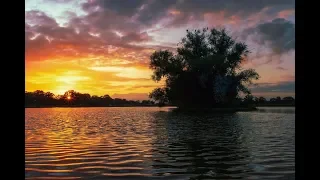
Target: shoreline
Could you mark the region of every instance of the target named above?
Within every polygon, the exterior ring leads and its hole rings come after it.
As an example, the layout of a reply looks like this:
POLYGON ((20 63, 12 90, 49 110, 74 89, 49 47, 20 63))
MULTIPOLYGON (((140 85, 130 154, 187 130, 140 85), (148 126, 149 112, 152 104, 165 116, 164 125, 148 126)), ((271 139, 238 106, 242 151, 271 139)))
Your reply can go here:
POLYGON ((258 107, 295 107, 295 105, 257 105, 259 106, 255 106, 258 107))
MULTIPOLYGON (((111 107, 109 108, 116 107, 159 107, 157 106, 37 106, 39 107, 33 106, 25 106, 25 108, 98 108, 100 107, 107 108, 111 107)), ((173 107, 171 106, 163 106, 166 107, 173 107)))
POLYGON ((177 108, 172 111, 179 112, 205 112, 203 113, 210 112, 208 113, 215 112, 244 112, 255 111, 259 110, 255 107, 248 108, 242 107, 239 107, 235 108, 177 108))
POLYGON ((160 108, 165 107, 175 107, 175 108, 180 110, 181 111, 188 111, 186 110, 195 111, 209 111, 207 110, 214 111, 224 111, 228 110, 245 111, 254 111, 258 109, 256 108, 263 107, 295 107, 295 105, 260 105, 253 108, 184 108, 179 108, 175 106, 164 106, 160 107, 156 106, 25 106, 25 108, 90 108, 107 107, 111 107, 109 108, 116 107, 143 107, 141 108, 150 107, 156 107, 160 108))

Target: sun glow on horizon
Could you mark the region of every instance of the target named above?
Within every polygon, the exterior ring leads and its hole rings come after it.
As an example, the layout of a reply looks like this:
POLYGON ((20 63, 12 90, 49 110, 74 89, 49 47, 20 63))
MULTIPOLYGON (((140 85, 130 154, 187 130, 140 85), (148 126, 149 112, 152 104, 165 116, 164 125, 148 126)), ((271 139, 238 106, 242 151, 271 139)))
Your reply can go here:
MULTIPOLYGON (((254 68, 262 78, 255 82, 263 85, 272 83, 279 87, 273 89, 279 89, 288 82, 295 82, 295 50, 294 46, 295 18, 294 3, 288 6, 274 7, 280 5, 266 2, 259 5, 260 10, 249 9, 245 16, 242 12, 243 3, 234 3, 229 7, 221 7, 219 3, 197 4, 195 0, 190 0, 185 7, 181 1, 164 4, 163 8, 157 8, 149 3, 128 2, 128 7, 120 4, 107 1, 103 2, 92 0, 53 0, 49 1, 27 0, 25 7, 25 90, 31 92, 38 90, 54 93, 56 95, 64 95, 68 90, 100 96, 116 94, 127 95, 139 94, 143 96, 150 93, 154 88, 165 86, 165 80, 154 82, 151 78, 153 71, 149 66, 151 54, 158 50, 167 50, 176 53, 180 41, 186 34, 186 30, 196 29, 206 27, 216 27, 225 26, 226 30, 236 36, 242 41, 242 35, 248 36, 244 40, 252 52, 249 56, 251 60, 243 64, 244 68, 254 68), (212 10, 208 7, 217 5, 212 10)), ((258 93, 266 94, 270 93, 277 94, 285 93, 288 91, 272 91, 267 88, 258 93)), ((290 89, 294 95, 294 90, 290 89)))

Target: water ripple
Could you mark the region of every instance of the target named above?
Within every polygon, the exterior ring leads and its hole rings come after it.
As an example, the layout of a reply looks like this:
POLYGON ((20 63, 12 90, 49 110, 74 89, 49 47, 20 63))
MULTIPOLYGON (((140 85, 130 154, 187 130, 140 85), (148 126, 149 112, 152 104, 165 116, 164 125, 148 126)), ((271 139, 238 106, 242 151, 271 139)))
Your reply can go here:
POLYGON ((158 108, 40 108, 26 109, 25 127, 25 173, 26 179, 113 179, 155 179, 159 178, 172 179, 294 179, 295 169, 294 163, 295 153, 294 149, 295 145, 294 137, 295 125, 294 110, 289 109, 279 110, 261 109, 257 112, 246 112, 230 114, 206 115, 201 116, 176 114, 163 107, 161 112, 158 108))

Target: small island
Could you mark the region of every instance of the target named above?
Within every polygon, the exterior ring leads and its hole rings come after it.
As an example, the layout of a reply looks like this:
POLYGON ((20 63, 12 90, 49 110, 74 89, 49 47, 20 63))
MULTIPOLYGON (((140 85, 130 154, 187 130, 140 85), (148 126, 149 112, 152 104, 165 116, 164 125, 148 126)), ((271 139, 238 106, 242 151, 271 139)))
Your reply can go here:
POLYGON ((200 112, 225 112, 248 111, 256 110, 258 106, 295 106, 295 101, 293 97, 284 97, 282 100, 280 97, 272 98, 268 101, 263 97, 254 97, 251 92, 248 86, 253 84, 253 80, 259 80, 259 74, 253 69, 243 69, 242 64, 246 61, 249 53, 248 46, 243 42, 238 42, 230 36, 228 34, 225 29, 210 29, 206 28, 201 30, 187 31, 187 34, 178 45, 177 52, 171 52, 167 50, 163 50, 155 51, 150 57, 150 68, 153 72, 152 79, 157 82, 163 81, 165 86, 154 89, 149 95, 150 100, 137 101, 115 98, 111 98, 108 94, 101 96, 92 95, 71 90, 66 91, 63 95, 56 95, 50 92, 45 92, 41 90, 37 90, 33 92, 25 92, 25 107, 29 108, 36 107, 129 107, 136 106, 140 107, 165 106, 174 106, 176 111, 200 112))
POLYGON ((150 93, 150 97, 158 103, 164 105, 169 103, 177 107, 182 111, 201 111, 205 110, 218 111, 223 111, 256 110, 256 105, 249 100, 252 96, 248 86, 253 83, 252 80, 259 80, 259 74, 253 69, 243 69, 242 65, 246 60, 249 53, 248 46, 243 42, 238 42, 229 35, 225 29, 214 29, 203 28, 205 29, 191 31, 187 30, 187 34, 178 45, 177 51, 173 53, 167 50, 162 50, 154 52, 150 58, 150 67, 153 71, 152 79, 157 82, 164 80, 165 84, 164 87, 156 88, 150 93), (241 95, 245 97, 243 102, 240 97, 241 95))

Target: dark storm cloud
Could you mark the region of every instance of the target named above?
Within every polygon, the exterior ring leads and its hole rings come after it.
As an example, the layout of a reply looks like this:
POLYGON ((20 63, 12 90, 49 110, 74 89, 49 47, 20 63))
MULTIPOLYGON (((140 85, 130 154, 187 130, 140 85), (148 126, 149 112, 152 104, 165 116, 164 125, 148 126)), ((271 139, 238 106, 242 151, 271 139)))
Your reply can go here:
POLYGON ((258 25, 257 29, 265 40, 271 41, 272 45, 272 46, 277 48, 282 52, 288 51, 294 49, 295 49, 295 26, 296 25, 291 22, 281 18, 277 18, 279 19, 275 19, 271 22, 266 23, 258 25))
POLYGON ((136 16, 137 21, 143 24, 149 24, 166 16, 166 12, 170 6, 171 6, 176 3, 176 0, 132 0, 126 1, 128 0, 97 0, 95 1, 87 2, 83 4, 82 5, 83 10, 84 10, 90 13, 91 12, 98 7, 102 9, 104 11, 110 11, 116 13, 117 15, 124 16, 128 18, 132 18, 132 17, 136 16))
POLYGON ((143 24, 149 25, 167 16, 168 10, 173 9, 177 10, 182 13, 181 15, 176 18, 180 18, 177 23, 187 22, 190 16, 196 19, 202 19, 204 13, 221 11, 225 11, 227 17, 236 14, 240 13, 244 17, 259 12, 265 8, 269 8, 267 13, 276 13, 282 10, 294 8, 294 0, 240 0, 242 1, 236 0, 166 0, 134 0, 130 1, 122 0, 98 0, 87 2, 82 5, 83 9, 90 12, 92 10, 96 7, 100 7, 102 9, 112 11, 117 13, 117 14, 129 17, 137 16, 138 21, 143 24))
POLYGON ((277 92, 295 92, 295 81, 289 81, 285 82, 281 82, 276 84, 267 83, 263 83, 259 84, 255 87, 252 87, 251 89, 253 93, 260 93, 277 92))
MULTIPOLYGON (((154 26, 161 20, 169 16, 172 21, 167 25, 174 27, 203 18, 205 13, 221 11, 225 11, 227 15, 235 14, 239 17, 256 13, 267 7, 271 10, 266 12, 275 13, 283 9, 292 9, 294 6, 294 1, 290 0, 263 0, 259 1, 251 0, 236 1, 230 0, 227 1, 221 0, 124 0, 91 0, 82 4, 82 8, 87 11, 87 15, 78 16, 74 13, 70 12, 65 13, 65 17, 69 20, 65 27, 60 27, 55 19, 40 11, 30 11, 26 12, 26 45, 37 45, 38 39, 42 43, 49 43, 45 46, 52 49, 59 47, 62 50, 64 46, 71 46, 75 49, 78 49, 77 53, 89 53, 93 51, 99 51, 104 52, 110 45, 131 50, 141 51, 152 48, 157 48, 149 45, 141 46, 134 45, 134 44, 153 40, 145 30, 154 26), (35 42, 30 43, 30 38, 40 33, 42 38, 32 40, 35 42), (63 46, 58 46, 59 43, 65 45, 63 46), (120 33, 122 37, 117 36, 120 33), (86 45, 90 47, 85 49, 86 45)), ((282 19, 276 19, 276 20, 262 24, 246 31, 248 33, 257 32, 261 34, 261 45, 267 41, 271 43, 275 51, 283 52, 294 48, 294 41, 289 41, 294 33, 294 24, 282 19)), ((58 1, 62 3, 68 1, 58 1)))
POLYGON ((277 6, 278 10, 290 8, 294 8, 294 0, 181 0, 179 4, 176 8, 182 11, 204 12, 208 12, 224 10, 228 12, 229 13, 235 13, 240 12, 244 14, 242 15, 247 15, 259 12, 260 11, 264 8, 268 7, 272 8, 277 6))
POLYGON ((246 29, 240 32, 234 33, 241 38, 240 39, 249 43, 250 43, 251 53, 248 59, 255 60, 257 65, 260 65, 272 63, 277 63, 279 64, 285 60, 289 60, 290 59, 294 60, 295 44, 295 24, 292 22, 283 18, 276 18, 270 21, 263 22, 252 27, 246 29))
POLYGON ((295 24, 290 21, 286 20, 282 18, 278 18, 268 22, 260 24, 253 28, 248 29, 243 32, 243 36, 246 37, 255 33, 259 35, 259 40, 255 42, 262 45, 270 46, 272 49, 274 53, 279 54, 290 51, 295 49, 295 24))
MULTIPOLYGON (((264 9, 268 9, 266 11, 267 14, 275 14, 282 10, 290 9, 294 9, 294 0, 258 0, 260 1, 254 0, 176 0, 174 3, 168 4, 168 8, 174 9, 180 12, 182 14, 177 15, 173 21, 175 21, 175 23, 170 23, 173 27, 176 22, 178 26, 179 25, 186 23, 192 18, 194 20, 203 20, 205 13, 222 12, 224 13, 225 18, 229 18, 235 15, 243 19, 249 16, 260 12, 264 9)), ((153 12, 157 11, 157 7, 148 11, 153 12)))

